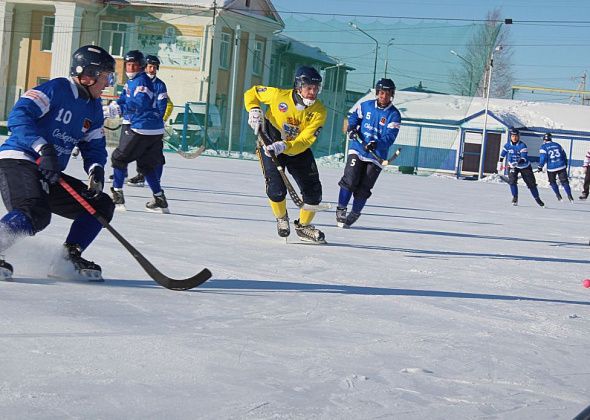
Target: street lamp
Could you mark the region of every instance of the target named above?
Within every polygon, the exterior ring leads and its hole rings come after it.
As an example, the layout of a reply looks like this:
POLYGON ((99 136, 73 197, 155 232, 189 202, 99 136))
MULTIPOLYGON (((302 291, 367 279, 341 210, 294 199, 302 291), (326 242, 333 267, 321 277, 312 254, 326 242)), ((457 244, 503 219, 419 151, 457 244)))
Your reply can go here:
POLYGON ((456 56, 468 64, 470 69, 469 76, 469 90, 468 95, 471 96, 472 94, 472 86, 474 69, 473 64, 455 51, 454 50, 450 50, 451 54, 452 54, 456 56))
POLYGON ((386 48, 386 55, 385 64, 384 77, 387 78, 388 62, 388 56, 389 46, 392 45, 395 38, 391 38, 388 42, 386 48))
POLYGON ((379 42, 372 36, 360 28, 354 23, 349 21, 349 25, 353 28, 358 30, 373 40, 376 44, 375 57, 374 63, 373 80, 373 84, 372 82, 373 87, 375 86, 376 78, 376 72, 378 53, 379 46, 379 42))
POLYGON ((484 161, 485 157, 485 151, 487 131, 487 123, 488 117, 489 101, 491 82, 492 78, 493 62, 494 52, 501 51, 503 48, 503 46, 499 45, 493 49, 491 53, 489 66, 487 86, 486 89, 486 97, 484 123, 482 137, 482 142, 480 156, 479 169, 478 178, 481 179, 483 178, 484 161))

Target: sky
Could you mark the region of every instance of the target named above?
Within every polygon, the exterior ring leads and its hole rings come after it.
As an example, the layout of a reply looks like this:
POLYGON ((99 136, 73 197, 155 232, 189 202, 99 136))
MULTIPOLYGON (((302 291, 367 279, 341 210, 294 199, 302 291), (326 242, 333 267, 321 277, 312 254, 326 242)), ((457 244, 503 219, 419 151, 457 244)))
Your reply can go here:
MULTIPOLYGON (((510 27, 510 45, 513 51, 512 59, 514 74, 514 83, 520 85, 573 89, 578 89, 584 71, 590 71, 590 3, 584 0, 514 0, 510 1, 466 0, 406 0, 398 1, 374 0, 361 2, 353 0, 324 1, 304 0, 293 2, 289 0, 272 0, 275 7, 284 17, 295 16, 300 18, 305 14, 318 13, 323 15, 314 15, 318 19, 328 19, 329 14, 346 14, 337 18, 345 21, 351 18, 366 20, 362 28, 371 35, 371 18, 362 18, 368 16, 434 18, 423 22, 432 23, 441 22, 447 19, 484 19, 488 11, 499 8, 503 18, 512 18, 514 22, 510 27)), ((433 57, 423 56, 423 75, 420 71, 419 61, 415 67, 416 77, 422 79, 434 89, 441 87, 440 78, 429 62, 433 57)), ((440 67, 445 69, 460 60, 449 53, 449 49, 458 49, 452 42, 445 40, 437 51, 425 55, 435 55, 440 67)), ((569 100, 569 94, 560 94, 517 92, 515 99, 555 100, 569 100)), ((401 50, 394 42, 386 53, 380 46, 380 66, 384 66, 385 55, 390 57, 391 66, 404 66, 394 59, 400 56, 401 50)), ((336 54, 350 58, 350 48, 344 43, 337 48, 336 54)), ((367 72, 372 73, 372 57, 374 53, 366 54, 367 72)), ((373 49, 375 43, 366 37, 365 49, 373 49)), ((401 21, 415 23, 422 21, 413 19, 401 21)), ((319 48, 326 49, 329 45, 318 43, 319 48)), ((420 55, 413 55, 412 60, 420 60, 420 55)), ((398 19, 380 19, 390 23, 398 19)), ((442 77, 446 77, 446 71, 441 70, 442 77)), ((590 90, 590 81, 588 81, 586 90, 590 90)), ((355 40, 363 39, 362 33, 355 40)), ((464 20, 455 24, 467 24, 464 20)))
MULTIPOLYGON (((545 173, 537 175, 547 208, 538 207, 522 184, 519 207, 511 206, 508 186, 492 176, 485 182, 461 181, 451 177, 402 175, 390 168, 382 174, 360 219, 350 230, 336 228, 334 211, 317 213, 314 223, 325 232, 328 246, 302 245, 292 232, 287 243, 277 236, 258 161, 202 156, 191 161, 169 153, 162 181, 172 214, 166 215, 144 212, 150 189, 125 187, 128 212, 117 212, 111 224, 167 276, 185 278, 208 266, 214 276, 197 290, 172 292, 155 284, 110 233, 104 230, 83 255, 101 265, 106 281, 101 284, 50 279, 46 276, 62 245, 69 222, 55 215, 49 228, 9 249, 5 256, 15 267, 15 281, 0 283, 0 418, 5 419, 295 419, 537 419, 571 419, 590 403, 590 372, 588 368, 590 293, 580 282, 590 276, 588 256, 588 202, 558 203, 546 185, 545 173)), ((334 203, 343 166, 332 158, 318 163, 326 202, 334 203)), ((67 173, 84 178, 81 159, 70 162, 67 173)), ((290 220, 297 218, 296 208, 288 201, 290 220)), ((577 198, 581 178, 572 180, 577 198)))

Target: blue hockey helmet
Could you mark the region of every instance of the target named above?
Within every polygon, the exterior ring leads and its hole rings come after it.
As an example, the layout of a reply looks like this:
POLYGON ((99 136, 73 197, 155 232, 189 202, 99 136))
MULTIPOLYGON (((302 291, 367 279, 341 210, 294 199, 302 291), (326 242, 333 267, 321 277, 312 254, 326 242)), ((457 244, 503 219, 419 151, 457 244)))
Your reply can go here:
POLYGON ((139 63, 140 67, 145 67, 146 63, 146 61, 144 55, 141 51, 137 50, 131 50, 126 53, 124 57, 124 61, 125 63, 130 62, 135 62, 139 63))
POLYGON ((321 88, 322 78, 318 71, 314 68, 309 66, 301 66, 296 70, 294 84, 294 88, 299 89, 306 85, 314 85, 319 87, 317 88, 321 88))
POLYGON ((154 55, 147 55, 145 58, 147 64, 151 64, 156 66, 157 69, 159 69, 161 63, 158 57, 154 55))
POLYGON ((386 78, 382 78, 376 83, 375 88, 376 93, 380 91, 388 91, 392 93, 392 94, 395 92, 396 88, 395 83, 390 79, 386 78))
POLYGON ((101 72, 115 73, 115 59, 104 49, 98 46, 91 45, 87 45, 79 48, 73 53, 71 66, 70 75, 79 77, 80 76, 85 75, 97 78, 101 72))
POLYGON ((552 134, 550 133, 546 133, 545 135, 544 133, 543 140, 546 141, 552 141, 552 134))

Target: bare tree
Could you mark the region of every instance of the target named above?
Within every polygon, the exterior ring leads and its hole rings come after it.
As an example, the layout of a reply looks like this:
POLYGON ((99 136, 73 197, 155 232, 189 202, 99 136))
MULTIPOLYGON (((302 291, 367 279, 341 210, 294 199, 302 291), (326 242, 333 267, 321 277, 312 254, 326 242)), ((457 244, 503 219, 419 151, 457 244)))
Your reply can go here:
POLYGON ((509 97, 511 93, 511 87, 513 83, 513 74, 511 60, 513 52, 512 47, 506 45, 509 40, 509 29, 502 21, 500 9, 495 9, 487 13, 485 24, 474 35, 472 40, 467 46, 466 51, 463 55, 460 68, 450 73, 450 81, 455 93, 470 96, 485 96, 485 91, 492 53, 497 45, 502 45, 503 49, 494 52, 492 79, 490 97, 509 97))

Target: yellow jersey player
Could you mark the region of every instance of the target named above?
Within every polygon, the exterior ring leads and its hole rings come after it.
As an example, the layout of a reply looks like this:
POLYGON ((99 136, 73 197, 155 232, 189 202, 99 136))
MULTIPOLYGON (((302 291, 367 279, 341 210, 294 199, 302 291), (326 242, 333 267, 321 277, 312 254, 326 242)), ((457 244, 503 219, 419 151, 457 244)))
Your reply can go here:
MULTIPOLYGON (((249 113, 248 122, 256 134, 262 123, 273 143, 269 145, 260 145, 257 150, 266 181, 266 191, 273 213, 277 220, 277 228, 279 237, 287 237, 290 233, 290 228, 286 202, 287 189, 270 155, 272 151, 281 165, 288 170, 301 190, 304 203, 310 205, 318 205, 322 199, 322 188, 316 163, 311 148, 317 139, 326 119, 326 109, 317 98, 321 89, 322 77, 313 67, 302 66, 296 71, 293 89, 281 89, 264 86, 254 86, 245 92, 244 99, 246 109, 249 113), (267 104, 268 108, 265 116, 262 115, 261 103, 267 104)), ((299 214, 299 219, 294 221, 295 230, 299 238, 303 241, 320 244, 325 243, 325 234, 311 224, 316 212, 301 208, 299 214)))

